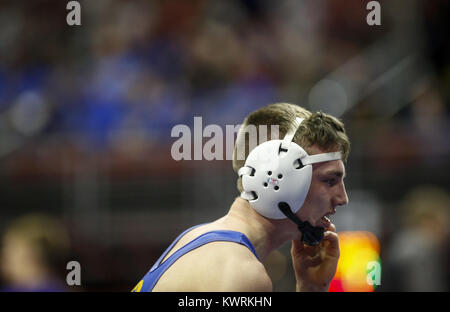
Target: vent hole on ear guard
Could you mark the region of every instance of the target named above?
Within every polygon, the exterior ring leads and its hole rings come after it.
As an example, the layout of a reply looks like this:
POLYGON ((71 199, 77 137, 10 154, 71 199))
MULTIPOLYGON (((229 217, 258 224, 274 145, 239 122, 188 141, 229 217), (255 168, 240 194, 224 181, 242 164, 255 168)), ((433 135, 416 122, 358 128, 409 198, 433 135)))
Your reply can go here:
POLYGON ((278 174, 278 179, 282 179, 283 177, 283 175, 282 174, 278 174))
POLYGON ((298 159, 294 161, 293 165, 295 169, 300 169, 304 167, 300 159, 298 159))
POLYGON ((267 187, 268 185, 267 181, 266 183, 265 181, 263 184, 264 187, 267 187))
POLYGON ((252 194, 254 198, 252 199, 254 200, 258 199, 258 196, 256 192, 255 191, 251 191, 252 194))
POLYGON ((272 171, 268 171, 267 173, 270 177, 272 175, 272 171))
POLYGON ((279 186, 274 186, 274 188, 275 190, 279 190, 279 186))
POLYGON ((282 143, 280 143, 279 148, 278 154, 282 153, 280 152, 286 152, 284 153, 288 152, 288 150, 283 148, 282 147, 282 143))

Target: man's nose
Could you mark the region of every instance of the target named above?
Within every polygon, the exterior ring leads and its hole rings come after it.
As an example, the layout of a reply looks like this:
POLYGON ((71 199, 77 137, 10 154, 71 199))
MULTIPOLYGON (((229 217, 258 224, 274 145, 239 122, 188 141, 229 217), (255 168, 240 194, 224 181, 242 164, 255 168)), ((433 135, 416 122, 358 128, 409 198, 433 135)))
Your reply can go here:
POLYGON ((336 206, 342 206, 348 204, 348 198, 345 186, 343 182, 342 182, 339 190, 336 196, 336 206))

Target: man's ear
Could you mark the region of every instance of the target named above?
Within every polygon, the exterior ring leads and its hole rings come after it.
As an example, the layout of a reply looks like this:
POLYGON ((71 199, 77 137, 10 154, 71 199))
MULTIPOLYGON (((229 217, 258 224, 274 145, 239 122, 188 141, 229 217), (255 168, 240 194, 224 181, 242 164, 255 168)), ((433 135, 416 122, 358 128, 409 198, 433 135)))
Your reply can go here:
POLYGON ((239 177, 237 181, 237 188, 241 194, 243 192, 242 179, 242 177, 239 177))

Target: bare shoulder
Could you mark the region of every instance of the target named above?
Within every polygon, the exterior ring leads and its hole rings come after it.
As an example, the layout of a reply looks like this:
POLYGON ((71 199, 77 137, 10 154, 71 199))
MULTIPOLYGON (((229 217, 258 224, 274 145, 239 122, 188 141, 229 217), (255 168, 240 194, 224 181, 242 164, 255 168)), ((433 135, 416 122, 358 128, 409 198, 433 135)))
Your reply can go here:
POLYGON ((263 265, 258 261, 249 261, 247 262, 235 263, 224 280, 223 291, 250 292, 271 292, 273 287, 272 286, 272 282, 265 269, 263 265))
POLYGON ((222 282, 221 285, 217 285, 220 291, 253 292, 263 292, 272 291, 272 283, 263 264, 259 261, 247 247, 237 244, 223 244, 222 246, 218 245, 216 249, 216 256, 223 257, 224 259, 216 259, 221 265, 217 266, 222 269, 218 274, 222 282))

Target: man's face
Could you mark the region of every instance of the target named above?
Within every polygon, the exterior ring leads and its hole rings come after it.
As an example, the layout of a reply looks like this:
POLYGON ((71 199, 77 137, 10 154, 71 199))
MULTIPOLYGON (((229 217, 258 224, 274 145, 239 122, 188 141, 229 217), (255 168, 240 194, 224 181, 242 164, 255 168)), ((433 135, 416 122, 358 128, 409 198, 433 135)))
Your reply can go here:
MULTIPOLYGON (((345 167, 342 160, 331 161, 313 164, 312 180, 309 191, 305 200, 304 204, 297 214, 302 221, 308 221, 314 226, 320 226, 326 228, 329 226, 329 220, 327 220, 327 215, 335 214, 337 206, 348 204, 348 199, 344 183, 345 173, 345 167)), ((308 155, 316 154, 325 152, 316 147, 312 147, 308 149, 308 155)))

